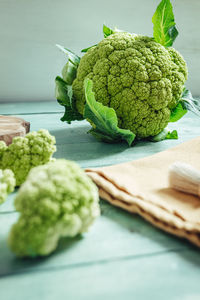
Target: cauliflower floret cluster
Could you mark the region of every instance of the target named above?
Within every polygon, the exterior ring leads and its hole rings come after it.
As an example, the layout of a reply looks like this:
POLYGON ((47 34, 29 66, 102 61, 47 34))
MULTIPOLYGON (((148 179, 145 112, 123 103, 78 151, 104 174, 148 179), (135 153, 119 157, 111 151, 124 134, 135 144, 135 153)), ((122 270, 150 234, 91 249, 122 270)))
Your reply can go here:
POLYGON ((9 193, 10 194, 14 190, 15 184, 16 183, 14 175, 12 171, 8 169, 2 170, 0 168, 0 204, 2 204, 6 199, 9 193))
POLYGON ((36 132, 34 131, 29 133, 24 137, 15 137, 10 145, 8 146, 2 141, 0 141, 0 169, 11 169, 15 175, 16 181, 17 186, 21 185, 25 180, 31 168, 40 165, 44 164, 50 161, 53 153, 56 151, 55 138, 46 130, 43 129, 36 132))
POLYGON ((77 164, 71 161, 60 159, 42 166, 39 166, 31 170, 26 181, 21 187, 16 197, 15 202, 16 210, 20 212, 20 217, 17 223, 13 225, 10 233, 8 242, 13 252, 18 256, 26 256, 47 255, 56 249, 58 242, 61 237, 73 237, 81 233, 85 232, 99 214, 98 193, 96 185, 91 180, 77 164))
POLYGON ((144 138, 150 136, 154 136, 161 132, 167 125, 170 119, 171 109, 175 107, 180 99, 187 76, 187 68, 186 63, 178 51, 171 47, 167 48, 156 42, 152 38, 121 32, 117 32, 102 40, 98 45, 91 48, 81 59, 77 72, 77 76, 72 85, 78 111, 83 114, 85 100, 84 89, 84 81, 86 77, 93 81, 93 88, 96 100, 107 106, 111 107, 116 111, 119 127, 130 130, 136 134, 138 138, 144 138))

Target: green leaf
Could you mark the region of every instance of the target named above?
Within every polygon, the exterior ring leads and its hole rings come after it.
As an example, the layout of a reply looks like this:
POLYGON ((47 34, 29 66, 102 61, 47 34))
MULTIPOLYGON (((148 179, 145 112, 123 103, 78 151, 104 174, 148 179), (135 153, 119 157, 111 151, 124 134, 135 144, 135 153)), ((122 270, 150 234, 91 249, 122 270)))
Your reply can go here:
POLYGON ((118 122, 116 113, 114 109, 108 107, 103 105, 103 104, 96 101, 92 88, 93 84, 91 80, 87 79, 84 82, 86 102, 84 110, 84 117, 92 122, 93 127, 90 131, 91 134, 97 138, 102 141, 109 142, 109 143, 118 142, 124 139, 130 147, 135 138, 135 134, 129 130, 121 129, 118 126, 118 122))
MULTIPOLYGON (((103 30, 104 38, 106 38, 112 34, 116 32, 121 31, 116 29, 115 31, 105 25, 103 25, 103 30)), ((85 53, 90 49, 93 47, 97 46, 97 44, 94 45, 89 47, 81 50, 81 52, 85 53)))
POLYGON ((116 139, 113 139, 113 137, 105 134, 106 133, 102 133, 96 129, 93 128, 89 130, 88 133, 91 133, 97 140, 102 141, 108 143, 118 143, 119 141, 118 139, 114 140, 116 139))
MULTIPOLYGON (((169 36, 171 40, 169 44, 170 47, 171 45, 172 47, 173 43, 177 37, 179 33, 175 25, 171 27, 170 27, 168 31, 169 36)), ((165 46, 168 47, 168 45, 165 46)))
POLYGON ((166 139, 178 139, 178 134, 177 130, 173 130, 171 133, 170 130, 166 136, 166 139))
POLYGON ((157 142, 162 141, 168 139, 178 139, 178 134, 176 130, 173 130, 171 133, 168 128, 166 128, 157 135, 149 138, 149 140, 153 142, 157 142))
POLYGON ((191 111, 197 115, 200 116, 200 100, 194 99, 191 92, 188 89, 184 88, 181 98, 176 107, 171 111, 170 122, 176 122, 186 114, 188 110, 191 111))
POLYGON ((77 65, 72 64, 71 61, 68 60, 68 61, 65 65, 62 70, 62 75, 63 79, 68 85, 72 85, 73 82, 76 77, 77 71, 77 67, 78 69, 77 65))
POLYGON ((73 96, 72 86, 67 84, 61 77, 57 76, 55 80, 56 86, 55 91, 55 95, 57 100, 59 104, 65 107, 65 111, 64 115, 61 119, 61 121, 67 121, 70 125, 71 121, 78 120, 83 120, 83 116, 76 110, 73 96))
POLYGON ((56 44, 57 47, 63 52, 68 55, 68 58, 70 62, 76 66, 78 66, 80 62, 80 57, 75 54, 75 53, 68 49, 60 45, 56 44))
POLYGON ((166 47, 170 47, 171 46, 178 35, 178 31, 175 25, 176 25, 174 18, 173 9, 172 5, 170 1, 171 0, 162 0, 158 6, 153 16, 152 21, 154 25, 153 29, 153 33, 155 41, 166 47))
POLYGON ((68 61, 65 65, 62 70, 62 72, 63 80, 61 77, 57 76, 55 80, 56 86, 55 91, 55 95, 59 104, 65 107, 65 111, 64 116, 60 119, 63 121, 67 121, 70 125, 71 121, 78 120, 83 120, 83 116, 77 111, 74 101, 73 93, 72 88, 72 84, 75 78, 76 78, 77 70, 78 67, 80 62, 80 57, 79 57, 74 53, 68 49, 63 47, 64 46, 56 45, 58 48, 68 55, 68 61))
POLYGON ((193 98, 192 94, 188 89, 184 88, 181 100, 182 105, 188 110, 191 111, 197 115, 200 116, 200 100, 196 99, 193 98))
POLYGON ((110 28, 105 25, 103 25, 103 30, 104 38, 106 38, 112 34, 116 32, 114 31, 110 28))
POLYGON ((170 121, 168 122, 175 122, 182 118, 187 112, 188 111, 183 104, 182 101, 180 101, 175 108, 172 109, 170 117, 170 121))
POLYGON ((98 45, 96 44, 94 45, 89 47, 81 50, 82 53, 85 53, 90 49, 98 45))
POLYGON ((68 87, 67 85, 61 77, 57 76, 55 80, 56 85, 55 90, 55 96, 57 100, 60 105, 64 106, 68 105, 69 101, 70 102, 68 94, 68 87))
MULTIPOLYGON (((114 29, 116 30, 113 30, 105 25, 103 25, 103 30, 104 38, 106 38, 112 34, 116 33, 117 32, 125 32, 116 28, 114 29)), ((90 49, 98 45, 96 44, 94 45, 89 47, 81 50, 82 53, 85 53, 90 49)))

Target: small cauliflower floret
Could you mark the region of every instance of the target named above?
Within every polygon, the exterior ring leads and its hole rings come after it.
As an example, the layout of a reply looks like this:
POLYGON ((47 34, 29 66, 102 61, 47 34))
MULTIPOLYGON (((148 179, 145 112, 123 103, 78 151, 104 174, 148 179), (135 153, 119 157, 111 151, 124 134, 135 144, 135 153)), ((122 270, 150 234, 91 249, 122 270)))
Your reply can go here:
POLYGON ((9 193, 10 194, 14 190, 15 184, 16 183, 14 175, 12 171, 8 169, 2 170, 0 168, 0 204, 2 204, 6 199, 9 193))
POLYGON ((12 144, 7 147, 4 141, 0 141, 0 169, 11 169, 15 175, 16 181, 17 186, 21 185, 25 180, 31 168, 40 165, 44 164, 50 161, 54 152, 56 151, 55 138, 46 130, 43 129, 36 132, 34 131, 29 133, 24 137, 17 137, 13 138, 12 144))
POLYGON ((14 224, 11 230, 8 241, 11 250, 18 256, 27 256, 48 255, 56 249, 59 239, 63 237, 73 237, 86 231, 100 213, 98 191, 96 186, 80 167, 74 162, 61 159, 42 166, 39 166, 31 170, 25 182, 21 187, 16 197, 15 202, 16 210, 20 212, 20 216, 18 222, 14 224))
POLYGON ((89 77, 93 82, 93 89, 96 100, 104 105, 114 108, 118 118, 118 123, 121 128, 128 129, 135 133, 140 138, 144 138, 150 136, 154 136, 161 132, 167 125, 170 119, 171 109, 175 107, 180 99, 187 76, 187 66, 182 56, 172 47, 167 48, 156 42, 151 38, 123 32, 117 32, 102 40, 98 45, 91 48, 81 59, 77 72, 77 76, 72 85, 73 91, 76 101, 76 106, 79 113, 83 114, 85 100, 84 91, 84 79, 89 77))

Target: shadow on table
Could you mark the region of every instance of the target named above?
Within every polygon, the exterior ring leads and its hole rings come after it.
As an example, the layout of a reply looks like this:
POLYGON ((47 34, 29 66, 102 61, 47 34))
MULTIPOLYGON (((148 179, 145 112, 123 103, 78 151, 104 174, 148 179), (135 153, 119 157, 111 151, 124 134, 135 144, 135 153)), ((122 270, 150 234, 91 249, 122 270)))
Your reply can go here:
POLYGON ((90 134, 86 134, 91 127, 85 121, 78 123, 78 122, 72 125, 66 124, 66 128, 60 128, 57 130, 52 130, 50 133, 56 137, 57 147, 57 151, 55 154, 55 158, 65 158, 73 160, 80 162, 85 161, 95 160, 103 158, 106 163, 110 158, 115 159, 116 154, 121 162, 122 161, 136 159, 157 153, 158 152, 165 150, 171 146, 175 146, 180 142, 176 140, 168 140, 156 143, 150 142, 147 140, 142 140, 135 142, 130 148, 125 141, 118 143, 112 143, 112 144, 99 141, 90 134), (127 155, 127 159, 125 158, 127 155))
POLYGON ((74 238, 63 238, 59 241, 57 249, 51 254, 47 256, 42 257, 24 258, 19 258, 14 255, 9 249, 6 244, 4 239, 0 240, 0 246, 1 244, 0 251, 1 255, 0 260, 0 278, 3 277, 17 274, 21 274, 25 272, 46 271, 47 271, 52 268, 52 266, 48 267, 47 262, 52 259, 51 258, 55 259, 57 255, 62 254, 60 253, 65 252, 73 247, 76 243, 82 239, 81 235, 74 238))
POLYGON ((55 154, 55 158, 64 158, 81 161, 92 160, 104 158, 109 160, 109 157, 123 152, 128 149, 130 149, 125 141, 124 142, 109 144, 111 143, 105 143, 97 140, 91 135, 86 133, 90 128, 90 126, 84 125, 80 125, 75 127, 63 129, 55 130, 50 133, 55 136, 56 140, 57 147, 57 151, 55 154))
MULTIPOLYGON (((101 199, 101 212, 103 217, 115 222, 121 226, 126 230, 130 232, 130 238, 136 239, 136 247, 150 247, 149 251, 137 251, 136 257, 138 259, 150 256, 163 255, 170 253, 175 253, 183 258, 193 265, 196 269, 200 267, 200 259, 199 250, 185 241, 168 234, 154 227, 138 216, 122 210, 122 209, 115 207, 106 202, 101 199), (150 240, 145 243, 143 238, 150 240)), ((81 249, 79 247, 79 243, 82 239, 82 235, 72 239, 66 238, 60 240, 57 250, 47 257, 29 258, 24 259, 16 258, 6 245, 5 236, 0 239, 0 278, 17 274, 40 272, 45 272, 65 268, 71 268, 78 265, 85 265, 85 261, 87 263, 88 259, 84 260, 87 256, 87 249, 83 250, 84 255, 82 255, 83 258, 80 262, 78 256, 73 257, 74 250, 81 249)), ((115 260, 128 259, 134 259, 134 250, 132 255, 124 256, 115 258, 115 260)), ((105 258, 109 261, 111 257, 110 256, 105 258)), ((89 254, 94 252, 88 251, 89 254)))
POLYGON ((115 207, 103 200, 101 200, 101 213, 104 217, 108 217, 112 221, 116 222, 133 234, 138 234, 150 240, 159 245, 161 250, 155 254, 163 254, 173 252, 171 253, 176 253, 188 261, 198 269, 200 266, 200 261, 199 248, 198 248, 186 240, 176 237, 165 232, 160 229, 155 227, 138 215, 122 210, 121 208, 115 207))

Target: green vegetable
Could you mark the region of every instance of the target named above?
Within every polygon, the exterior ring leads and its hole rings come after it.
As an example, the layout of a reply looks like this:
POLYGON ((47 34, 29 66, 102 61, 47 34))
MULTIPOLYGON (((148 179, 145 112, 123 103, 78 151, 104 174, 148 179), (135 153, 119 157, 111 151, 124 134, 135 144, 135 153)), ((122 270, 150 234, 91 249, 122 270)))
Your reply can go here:
POLYGON ((157 42, 166 47, 172 46, 172 45, 178 34, 178 32, 175 26, 175 22, 174 17, 172 4, 171 4, 170 0, 162 0, 160 4, 158 6, 154 15, 152 19, 153 25, 154 23, 153 34, 156 42, 157 42))
POLYGON ((91 48, 82 58, 79 65, 76 78, 73 82, 72 86, 74 98, 76 99, 76 107, 79 113, 83 115, 85 103, 84 81, 86 77, 93 81, 93 89, 96 101, 101 103, 114 109, 118 118, 118 126, 123 129, 127 129, 133 132, 139 138, 144 138, 156 135, 162 131, 167 125, 170 119, 171 111, 177 104, 181 97, 183 88, 187 77, 187 69, 185 61, 179 53, 173 48, 166 48, 156 42, 151 38, 140 36, 134 36, 128 33, 119 32, 110 35, 99 43, 97 47, 91 48))
POLYGON ((94 123, 95 127, 90 130, 89 132, 94 135, 98 139, 106 142, 115 141, 126 140, 129 145, 131 145, 135 137, 135 135, 129 130, 121 129, 117 126, 118 120, 114 109, 104 106, 100 103, 95 100, 94 92, 93 94, 92 89, 92 81, 86 78, 85 83, 85 90, 86 104, 84 110, 84 117, 94 123))
POLYGON ((25 180, 31 168, 40 165, 44 164, 50 161, 52 157, 52 155, 56 150, 55 142, 55 138, 50 135, 48 131, 43 129, 36 132, 34 131, 29 133, 24 137, 15 137, 10 145, 8 146, 2 141, 0 141, 0 169, 8 169, 12 170, 15 176, 17 186, 21 185, 25 180))
POLYGON ((83 53, 85 53, 90 49, 95 46, 97 46, 97 44, 94 45, 86 48, 85 48, 80 51, 83 53))
POLYGON ((76 77, 77 71, 78 66, 80 62, 80 57, 79 57, 75 54, 69 50, 59 45, 56 46, 62 51, 68 55, 68 61, 63 68, 62 73, 62 78, 58 76, 56 77, 55 82, 56 82, 55 95, 59 104, 65 107, 65 113, 63 117, 62 116, 61 121, 67 121, 70 125, 71 121, 78 120, 83 120, 83 116, 77 111, 75 106, 73 93, 72 90, 72 86, 71 86, 73 82, 76 77))
POLYGON ((163 140, 172 139, 178 139, 178 134, 176 130, 173 130, 171 133, 168 128, 165 128, 164 130, 157 135, 153 137, 150 137, 149 140, 153 142, 158 142, 163 140))
POLYGON ((106 38, 112 34, 113 34, 117 31, 114 31, 110 28, 105 25, 103 25, 103 30, 104 38, 106 38))
POLYGON ((8 169, 2 170, 0 168, 0 204, 1 204, 5 201, 7 196, 14 190, 15 184, 16 183, 14 175, 12 171, 8 169))
POLYGON ((193 112, 197 115, 200 116, 200 101, 196 99, 194 99, 191 93, 188 89, 184 88, 183 93, 181 99, 181 103, 183 107, 185 110, 189 110, 193 112))
POLYGON ((75 53, 68 49, 60 45, 56 44, 57 47, 62 51, 68 55, 69 60, 74 66, 78 67, 78 66, 80 62, 80 57, 75 54, 75 53))
MULTIPOLYGON (((118 31, 117 29, 114 31, 110 28, 105 25, 103 25, 103 30, 104 38, 105 38, 114 33, 118 31)), ((94 45, 81 50, 81 52, 85 53, 86 52, 90 49, 95 46, 97 46, 97 44, 94 45)))
MULTIPOLYGON (((122 140, 126 140, 129 145, 133 142, 134 138, 138 139, 156 136, 163 131, 169 122, 174 122, 180 119, 189 110, 199 112, 199 106, 192 97, 184 97, 185 91, 185 83, 188 73, 186 62, 179 52, 171 47, 178 33, 175 23, 172 6, 169 0, 162 0, 157 9, 153 17, 154 31, 154 38, 124 32, 117 29, 113 30, 104 25, 103 28, 104 39, 96 45, 83 49, 84 53, 76 70, 76 75, 71 84, 66 82, 65 93, 60 97, 56 94, 59 103, 65 107, 65 114, 61 119, 69 123, 74 120, 80 120, 85 118, 93 125, 90 133, 100 140, 108 142, 114 142, 122 140), (86 80, 89 79, 92 83, 86 80)), ((60 84, 56 81, 57 88, 60 84)), ((64 75, 62 80, 65 82, 64 75)))
POLYGON ((175 122, 182 118, 187 112, 187 110, 184 106, 182 102, 180 101, 177 106, 173 109, 172 109, 170 118, 170 122, 175 122))
MULTIPOLYGON (((78 120, 83 120, 83 116, 77 111, 75 107, 74 98, 72 90, 72 86, 68 85, 61 77, 57 76, 55 80, 56 83, 56 87, 55 92, 57 100, 59 104, 65 107, 65 113, 63 117, 62 116, 61 121, 67 121, 70 125, 71 121, 78 120)), ((69 73, 67 73, 67 67, 66 70, 66 78, 69 74, 70 77, 69 73)), ((71 72, 71 71, 72 70, 68 71, 71 72)))
POLYGON ((196 114, 196 115, 200 116, 200 104, 199 100, 193 98, 193 97, 190 91, 184 87, 183 92, 181 98, 178 103, 176 107, 172 109, 170 118, 170 122, 175 122, 177 121, 184 116, 187 112, 189 110, 196 114))
POLYGON ((167 134, 165 139, 178 139, 178 135, 177 130, 173 130, 171 133, 169 130, 168 134, 167 134))
POLYGON ((20 212, 20 216, 16 224, 14 224, 9 235, 8 243, 12 251, 18 256, 24 257, 27 256, 41 256, 48 255, 56 249, 59 239, 63 237, 73 237, 86 231, 94 221, 99 214, 98 193, 97 188, 93 182, 77 164, 71 161, 60 159, 41 166, 36 167, 31 170, 25 182, 20 188, 15 199, 15 206, 17 211, 20 212))

